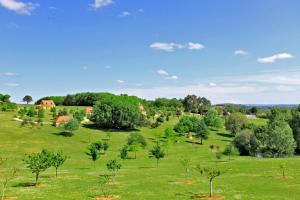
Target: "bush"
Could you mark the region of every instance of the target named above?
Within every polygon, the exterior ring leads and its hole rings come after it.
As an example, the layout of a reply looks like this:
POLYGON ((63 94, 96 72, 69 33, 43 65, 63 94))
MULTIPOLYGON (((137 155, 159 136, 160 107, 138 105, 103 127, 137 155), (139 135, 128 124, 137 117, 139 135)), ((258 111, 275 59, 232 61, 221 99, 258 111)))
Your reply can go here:
POLYGON ((244 114, 240 113, 234 113, 226 117, 225 124, 226 130, 230 131, 233 135, 235 135, 242 130, 242 129, 245 125, 247 120, 244 114))

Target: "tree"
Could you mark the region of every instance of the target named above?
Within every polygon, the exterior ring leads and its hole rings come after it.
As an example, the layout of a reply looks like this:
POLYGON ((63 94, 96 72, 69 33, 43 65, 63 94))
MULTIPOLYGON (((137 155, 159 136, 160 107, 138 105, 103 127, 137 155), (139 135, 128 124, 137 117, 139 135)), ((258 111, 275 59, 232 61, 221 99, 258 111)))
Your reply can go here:
POLYGON ((252 107, 250 110, 251 113, 253 114, 257 114, 258 112, 258 108, 256 107, 252 107))
POLYGON ((2 191, 1 200, 5 200, 6 198, 5 199, 5 194, 7 187, 9 183, 10 182, 14 179, 15 179, 19 170, 15 168, 13 168, 13 169, 9 171, 6 175, 4 175, 2 182, 1 180, 2 186, 2 191))
POLYGON ((209 111, 205 113, 204 118, 203 118, 206 125, 211 128, 221 128, 222 126, 222 120, 219 116, 217 112, 218 111, 216 111, 212 109, 209 109, 211 110, 207 110, 209 111))
POLYGON ((72 133, 80 128, 80 125, 76 119, 71 119, 71 120, 67 122, 64 126, 65 131, 71 133, 72 135, 72 133))
POLYGON ((27 155, 24 159, 24 161, 27 166, 35 175, 35 185, 39 184, 38 183, 40 173, 45 171, 46 170, 50 167, 51 167, 51 154, 48 150, 44 149, 39 153, 35 153, 30 155, 27 155))
POLYGON ((123 160, 128 158, 128 153, 130 149, 128 145, 124 145, 120 151, 120 158, 123 159, 123 160))
POLYGON ((175 132, 172 128, 169 127, 165 129, 164 133, 165 139, 166 137, 166 142, 167 144, 176 142, 177 138, 177 136, 175 132))
POLYGON ((197 164, 196 169, 201 175, 206 174, 207 178, 209 179, 210 185, 210 197, 212 197, 213 189, 213 180, 217 177, 221 175, 221 171, 217 168, 212 168, 214 167, 208 168, 202 168, 199 164, 198 166, 197 164))
POLYGON ((107 169, 113 173, 113 183, 115 183, 115 179, 118 171, 120 170, 122 166, 121 164, 116 161, 118 160, 112 160, 108 161, 107 165, 107 169))
POLYGON ((128 138, 127 144, 129 145, 130 149, 130 151, 134 151, 135 153, 135 158, 136 160, 136 155, 137 151, 141 148, 145 148, 147 144, 145 138, 139 133, 138 133, 134 132, 136 133, 131 133, 129 137, 128 138))
POLYGON ((95 146, 95 147, 99 152, 100 154, 103 149, 103 154, 105 154, 105 153, 108 149, 109 148, 109 144, 106 142, 96 141, 98 142, 91 143, 91 145, 95 146))
POLYGON ((200 120, 195 124, 194 128, 195 136, 196 138, 200 138, 201 144, 202 146, 203 142, 203 139, 208 139, 208 136, 209 132, 208 128, 205 123, 204 120, 200 120))
POLYGON ((26 115, 29 117, 33 117, 37 114, 33 106, 31 106, 27 111, 26 115))
POLYGON ((226 129, 231 132, 231 134, 235 135, 242 130, 243 126, 246 124, 246 120, 247 120, 245 116, 241 113, 232 113, 234 114, 230 114, 227 118, 226 116, 225 125, 226 129))
POLYGON ((233 156, 235 156, 239 155, 239 151, 238 150, 233 144, 230 144, 226 146, 223 152, 224 155, 227 155, 229 160, 231 160, 232 155, 233 156))
POLYGON ((25 95, 27 96, 23 97, 22 101, 23 99, 23 102, 26 102, 28 104, 33 101, 33 98, 29 95, 25 95))
POLYGON ((150 157, 154 157, 156 159, 157 163, 157 167, 158 169, 158 164, 159 160, 165 157, 165 152, 164 152, 158 142, 153 148, 149 151, 150 157))
POLYGON ((86 116, 85 112, 83 110, 79 111, 78 110, 74 112, 73 117, 74 118, 79 122, 82 122, 83 121, 85 116, 86 116))
POLYGON ((67 155, 66 157, 62 152, 58 152, 56 153, 52 153, 51 158, 51 165, 55 168, 56 174, 56 178, 58 175, 58 168, 64 164, 67 159, 67 155))
POLYGON ((282 178, 286 178, 286 164, 284 163, 280 163, 279 167, 282 172, 282 178))
POLYGON ((87 155, 88 155, 93 162, 94 164, 94 169, 95 167, 95 163, 100 157, 100 153, 96 146, 94 144, 90 144, 88 147, 86 154, 87 155))
POLYGON ((244 156, 251 155, 255 155, 258 151, 259 146, 259 142, 252 130, 246 129, 244 130, 242 130, 241 133, 236 136, 233 141, 234 146, 239 150, 241 156, 242 155, 246 155, 244 156))
POLYGON ((41 108, 42 109, 39 109, 37 114, 39 119, 44 119, 45 117, 45 110, 41 108))
POLYGON ((292 119, 291 119, 289 124, 292 129, 294 138, 296 142, 297 148, 296 146, 296 150, 299 154, 300 152, 300 105, 297 109, 293 109, 292 112, 292 119))
POLYGON ((101 175, 99 181, 100 186, 101 190, 102 193, 105 198, 108 198, 110 195, 109 185, 110 181, 110 176, 108 175, 101 175))

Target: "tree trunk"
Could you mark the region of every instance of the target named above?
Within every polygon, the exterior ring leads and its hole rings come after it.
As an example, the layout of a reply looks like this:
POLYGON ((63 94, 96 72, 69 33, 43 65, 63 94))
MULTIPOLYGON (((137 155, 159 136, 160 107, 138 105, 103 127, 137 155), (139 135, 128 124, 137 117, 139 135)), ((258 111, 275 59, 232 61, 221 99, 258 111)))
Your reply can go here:
POLYGON ((212 186, 213 188, 213 182, 212 181, 214 180, 210 179, 210 197, 212 197, 213 190, 212 186))
POLYGON ((35 181, 36 179, 35 185, 37 186, 38 185, 39 173, 36 173, 36 176, 35 181))
POLYGON ((158 169, 158 165, 159 159, 157 159, 157 167, 158 169))
POLYGON ((56 179, 58 176, 58 171, 57 173, 58 169, 59 168, 55 168, 56 170, 56 179))
POLYGON ((136 150, 135 149, 135 160, 137 157, 136 153, 137 154, 136 150))
POLYGON ((201 137, 201 146, 203 143, 203 137, 201 137))
POLYGON ((4 183, 3 186, 2 195, 1 200, 4 200, 6 188, 7 187, 7 183, 4 183))

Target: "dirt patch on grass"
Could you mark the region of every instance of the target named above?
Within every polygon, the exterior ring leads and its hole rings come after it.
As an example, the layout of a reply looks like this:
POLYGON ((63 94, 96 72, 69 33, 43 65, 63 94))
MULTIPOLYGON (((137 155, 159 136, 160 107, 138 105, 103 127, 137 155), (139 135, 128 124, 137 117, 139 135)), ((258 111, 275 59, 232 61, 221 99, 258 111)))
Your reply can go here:
POLYGON ((18 198, 16 197, 4 197, 4 200, 16 200, 18 198))
POLYGON ((290 176, 284 176, 286 177, 281 176, 280 177, 276 177, 276 179, 286 180, 290 179, 294 179, 294 177, 290 176))
POLYGON ((95 200, 114 200, 119 199, 119 196, 115 195, 111 195, 107 196, 102 195, 100 196, 95 197, 95 200))
POLYGON ((193 183, 193 181, 191 180, 184 180, 176 182, 179 184, 188 185, 192 185, 193 183))
POLYGON ((219 200, 220 199, 224 199, 225 197, 225 196, 217 194, 211 196, 211 197, 207 194, 195 194, 193 197, 193 198, 198 199, 210 199, 210 200, 214 199, 219 200))

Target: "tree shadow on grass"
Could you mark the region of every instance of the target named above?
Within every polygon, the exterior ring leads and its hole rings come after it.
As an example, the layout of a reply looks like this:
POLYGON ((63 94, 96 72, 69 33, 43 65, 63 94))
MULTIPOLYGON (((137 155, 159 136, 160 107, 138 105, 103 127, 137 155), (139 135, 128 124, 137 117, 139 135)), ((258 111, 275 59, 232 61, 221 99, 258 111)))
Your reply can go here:
POLYGON ((183 193, 176 193, 175 196, 186 197, 187 200, 189 197, 189 199, 193 199, 193 197, 194 193, 190 192, 187 192, 183 193))
POLYGON ((100 130, 106 132, 118 132, 123 133, 121 132, 128 133, 132 132, 141 131, 138 129, 119 129, 105 128, 101 128, 97 126, 94 124, 83 124, 82 126, 85 128, 97 130, 100 130))
POLYGON ((61 136, 66 137, 71 137, 75 134, 74 133, 68 132, 60 132, 58 133, 53 133, 53 135, 61 136))
POLYGON ((230 134, 222 133, 217 133, 217 135, 229 138, 233 138, 234 136, 230 134))
POLYGON ((23 183, 19 183, 15 185, 12 186, 14 187, 34 187, 37 185, 35 183, 29 182, 25 182, 23 183))

